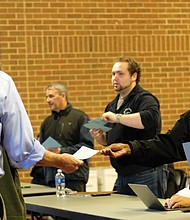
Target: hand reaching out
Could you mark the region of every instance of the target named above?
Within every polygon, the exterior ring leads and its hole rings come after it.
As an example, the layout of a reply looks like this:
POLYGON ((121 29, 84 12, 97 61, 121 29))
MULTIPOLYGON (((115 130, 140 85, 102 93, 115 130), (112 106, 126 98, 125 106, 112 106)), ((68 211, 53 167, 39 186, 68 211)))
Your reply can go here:
POLYGON ((91 136, 102 145, 106 145, 107 141, 106 143, 106 134, 100 129, 91 129, 90 132, 91 136))
POLYGON ((54 167, 59 168, 65 172, 66 173, 71 173, 77 170, 79 170, 77 169, 85 163, 81 160, 76 159, 74 156, 66 153, 60 154, 54 153, 50 151, 46 150, 46 151, 43 157, 36 165, 37 166, 50 166, 54 167))
POLYGON ((82 164, 83 166, 83 161, 81 160, 76 159, 74 156, 66 153, 62 154, 58 154, 61 156, 61 162, 59 166, 59 168, 63 170, 63 171, 67 173, 71 173, 77 170, 78 170, 78 169, 82 164))
POLYGON ((116 123, 116 114, 110 111, 109 112, 103 113, 102 118, 103 121, 105 122, 116 123))
POLYGON ((108 155, 114 158, 117 158, 125 155, 129 155, 131 154, 131 150, 128 144, 116 143, 114 144, 113 144, 101 150, 100 149, 100 153, 104 155, 108 155))

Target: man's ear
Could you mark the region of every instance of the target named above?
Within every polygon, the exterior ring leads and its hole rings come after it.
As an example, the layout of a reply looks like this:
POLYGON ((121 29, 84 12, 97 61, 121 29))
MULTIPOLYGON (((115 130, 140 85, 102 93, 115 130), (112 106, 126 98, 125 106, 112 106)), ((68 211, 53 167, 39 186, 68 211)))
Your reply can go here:
POLYGON ((137 79, 137 73, 135 73, 137 72, 133 73, 132 77, 132 81, 136 81, 137 79))
POLYGON ((66 94, 64 93, 63 93, 60 95, 64 98, 66 98, 66 94))

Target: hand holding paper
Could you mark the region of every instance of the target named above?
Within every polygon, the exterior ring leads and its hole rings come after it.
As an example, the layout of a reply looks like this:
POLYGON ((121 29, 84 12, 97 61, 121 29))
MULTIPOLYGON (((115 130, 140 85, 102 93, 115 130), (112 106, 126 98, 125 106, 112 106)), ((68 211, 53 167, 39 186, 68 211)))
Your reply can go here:
MULTIPOLYGON (((73 154, 73 155, 76 159, 80 159, 82 160, 87 159, 93 156, 99 152, 99 150, 95 150, 84 146, 82 146, 78 151, 73 154)), ((48 137, 42 144, 46 149, 57 148, 61 147, 61 143, 60 145, 56 140, 51 137, 48 137)))
POLYGON ((48 150, 48 149, 55 148, 60 148, 61 146, 61 144, 60 144, 54 139, 50 136, 42 143, 42 146, 44 146, 44 148, 48 150))
POLYGON ((93 156, 99 152, 99 150, 95 150, 84 146, 82 146, 78 151, 73 154, 73 155, 76 159, 80 159, 82 160, 87 159, 93 156))
POLYGON ((92 120, 85 124, 84 125, 85 127, 90 129, 94 129, 98 130, 96 129, 100 129, 104 132, 107 132, 112 129, 112 128, 105 126, 106 124, 106 122, 104 122, 100 119, 102 118, 97 118, 93 120, 92 120))

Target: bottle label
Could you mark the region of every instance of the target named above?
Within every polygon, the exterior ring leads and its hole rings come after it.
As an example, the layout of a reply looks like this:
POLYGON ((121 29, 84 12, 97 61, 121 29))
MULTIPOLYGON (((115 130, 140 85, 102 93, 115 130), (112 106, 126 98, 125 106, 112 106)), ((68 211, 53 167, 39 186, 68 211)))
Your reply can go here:
POLYGON ((64 184, 65 182, 65 178, 56 177, 55 179, 55 183, 58 184, 64 184))

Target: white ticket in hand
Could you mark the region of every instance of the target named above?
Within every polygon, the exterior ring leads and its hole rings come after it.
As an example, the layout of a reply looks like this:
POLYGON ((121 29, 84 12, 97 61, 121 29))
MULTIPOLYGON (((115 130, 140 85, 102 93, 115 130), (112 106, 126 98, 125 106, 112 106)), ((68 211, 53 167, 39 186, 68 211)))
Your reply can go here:
POLYGON ((73 155, 76 159, 80 159, 82 160, 87 159, 93 156, 99 152, 99 150, 95 150, 84 146, 82 146, 78 151, 73 154, 73 155))

